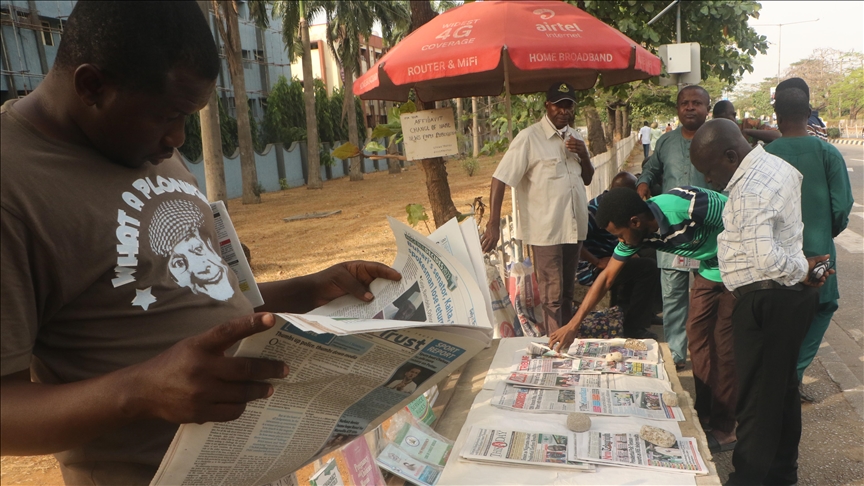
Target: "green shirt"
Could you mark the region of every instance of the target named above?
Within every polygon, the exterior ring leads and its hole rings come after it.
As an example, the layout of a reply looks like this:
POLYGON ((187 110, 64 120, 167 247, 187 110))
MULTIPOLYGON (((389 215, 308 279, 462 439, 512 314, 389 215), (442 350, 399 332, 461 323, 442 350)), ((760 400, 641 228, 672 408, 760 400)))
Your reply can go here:
MULTIPOLYGON (((764 146, 765 151, 783 159, 799 171, 803 177, 801 189, 803 231, 803 251, 806 257, 830 254, 830 262, 836 262, 836 251, 833 239, 846 228, 853 203, 850 181, 845 161, 839 151, 832 145, 813 136, 790 137, 782 137, 764 146)), ((829 302, 839 298, 839 293, 836 275, 830 275, 820 290, 820 302, 829 302)))
POLYGON ((659 251, 678 255, 700 261, 699 274, 710 281, 722 282, 717 259, 717 235, 723 231, 722 213, 727 199, 725 195, 706 189, 682 185, 646 201, 659 226, 658 233, 652 234, 635 248, 620 241, 612 257, 619 260, 626 260, 644 246, 652 247, 659 251))

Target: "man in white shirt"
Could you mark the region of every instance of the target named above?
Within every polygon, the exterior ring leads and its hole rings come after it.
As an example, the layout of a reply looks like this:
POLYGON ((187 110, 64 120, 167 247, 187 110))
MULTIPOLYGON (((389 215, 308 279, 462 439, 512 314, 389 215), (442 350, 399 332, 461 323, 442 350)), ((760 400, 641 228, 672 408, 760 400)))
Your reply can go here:
POLYGON ((572 118, 575 105, 575 92, 571 85, 560 81, 552 85, 547 92, 546 115, 538 122, 521 131, 515 136, 492 178, 490 201, 490 216, 481 242, 484 253, 494 249, 500 237, 500 215, 505 186, 514 188, 517 195, 516 220, 517 238, 532 246, 534 265, 537 275, 540 296, 544 312, 544 323, 539 323, 550 334, 568 322, 573 316, 573 295, 575 288, 575 277, 582 241, 587 237, 588 225, 587 195, 585 188, 591 181, 595 171, 582 135, 567 125, 572 118))
POLYGON ((782 159, 767 153, 760 147, 752 148, 735 123, 727 119, 716 119, 705 123, 697 132, 690 147, 692 165, 718 190, 728 190, 729 197, 723 212, 724 231, 717 237, 719 266, 724 284, 736 297, 733 319, 736 368, 738 377, 737 444, 733 456, 734 471, 726 484, 795 484, 797 480, 797 460, 801 429, 801 413, 796 364, 798 351, 818 303, 818 292, 813 288, 823 285, 830 270, 816 278, 812 272, 816 263, 828 260, 828 255, 805 258, 803 251, 803 225, 801 217, 801 174, 782 159))
POLYGON ((650 149, 652 134, 652 132, 648 121, 644 121, 643 127, 640 128, 639 134, 640 140, 643 146, 644 154, 644 158, 647 159, 650 154, 650 149))

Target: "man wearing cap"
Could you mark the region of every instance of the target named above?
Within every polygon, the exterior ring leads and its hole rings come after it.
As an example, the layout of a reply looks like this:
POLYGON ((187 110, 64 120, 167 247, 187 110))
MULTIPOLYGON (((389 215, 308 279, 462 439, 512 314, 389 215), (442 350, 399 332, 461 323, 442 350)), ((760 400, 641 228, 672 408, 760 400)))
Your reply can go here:
POLYGON ((569 321, 573 315, 572 303, 575 286, 575 277, 582 241, 587 237, 588 225, 587 196, 585 187, 591 183, 594 171, 586 145, 581 134, 568 126, 572 118, 575 105, 575 93, 572 86, 563 81, 552 85, 547 92, 546 115, 538 122, 519 132, 512 142, 493 175, 491 187, 491 215, 481 242, 484 253, 494 249, 500 237, 500 215, 505 185, 515 189, 517 196, 516 218, 517 237, 532 247, 545 321, 539 324, 550 334, 569 321))

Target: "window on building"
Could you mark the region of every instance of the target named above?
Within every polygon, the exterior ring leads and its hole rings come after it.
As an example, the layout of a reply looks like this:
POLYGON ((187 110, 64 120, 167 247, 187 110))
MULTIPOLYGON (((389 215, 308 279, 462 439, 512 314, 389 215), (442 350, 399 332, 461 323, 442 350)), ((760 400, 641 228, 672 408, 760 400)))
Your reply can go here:
POLYGON ((233 97, 228 97, 228 102, 226 107, 229 115, 234 118, 236 118, 236 111, 235 98, 233 97))
POLYGON ((42 40, 44 45, 49 46, 54 46, 54 41, 51 29, 50 23, 46 21, 41 21, 42 29, 42 40))
POLYGON ((243 65, 244 69, 251 69, 251 65, 252 55, 251 51, 243 49, 242 51, 241 49, 241 56, 243 61, 243 65))

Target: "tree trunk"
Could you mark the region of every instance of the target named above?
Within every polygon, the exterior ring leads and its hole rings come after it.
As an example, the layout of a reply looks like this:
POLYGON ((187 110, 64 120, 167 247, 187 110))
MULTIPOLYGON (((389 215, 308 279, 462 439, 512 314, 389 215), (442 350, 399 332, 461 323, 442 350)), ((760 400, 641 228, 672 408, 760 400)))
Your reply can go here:
POLYGON ((349 142, 355 146, 360 147, 361 151, 361 156, 350 158, 349 177, 349 181, 361 181, 364 177, 361 168, 364 158, 358 135, 356 106, 353 92, 354 74, 350 69, 345 69, 344 98, 347 105, 348 128, 349 132, 348 136, 349 142))
MULTIPOLYGON (((201 129, 202 151, 205 176, 205 182, 208 200, 212 202, 221 200, 227 205, 227 194, 221 138, 221 130, 219 118, 218 98, 215 89, 210 96, 207 105, 201 110, 199 115, 201 129)), ((206 19, 210 25, 210 16, 207 2, 198 2, 206 19)))
POLYGON ((241 45, 239 34, 239 21, 233 0, 214 0, 223 15, 225 26, 219 18, 219 30, 226 45, 225 54, 228 61, 235 98, 236 115, 238 130, 238 143, 240 151, 242 184, 243 191, 242 200, 243 204, 257 204, 261 202, 258 192, 258 181, 250 126, 248 101, 245 89, 245 81, 242 63, 241 45))
MULTIPOLYGON (((430 159, 424 159, 420 161, 425 174, 427 192, 436 228, 440 226, 459 214, 452 200, 446 168, 443 158, 438 157, 430 159)), ((412 32, 436 16, 437 14, 432 8, 430 0, 411 0, 410 4, 411 10, 411 28, 412 32)), ((418 109, 430 109, 434 106, 433 102, 428 104, 418 100, 418 109)))
POLYGON ((456 98, 456 107, 457 139, 458 146, 460 153, 463 153, 464 143, 465 139, 463 113, 464 113, 463 102, 462 98, 456 98))
POLYGON ((621 107, 615 109, 615 118, 614 134, 613 141, 617 142, 617 141, 621 140, 622 136, 622 132, 621 127, 623 124, 623 111, 621 107))
POLYGON ((585 117, 587 125, 589 150, 595 156, 608 151, 602 125, 597 110, 595 106, 589 106, 585 108, 585 117))
POLYGON ((307 189, 323 189, 323 183, 321 179, 320 170, 319 136, 317 124, 317 116, 315 104, 314 82, 311 55, 309 31, 305 8, 306 0, 299 2, 301 12, 300 29, 302 44, 302 62, 304 93, 304 102, 306 114, 307 140, 308 153, 307 157, 308 165, 308 176, 307 189))
POLYGON ((619 108, 622 113, 622 123, 620 127, 620 135, 621 139, 628 138, 632 130, 629 117, 630 113, 630 105, 624 105, 619 108))
POLYGON ((478 120, 479 122, 478 104, 477 97, 472 97, 472 127, 473 149, 473 156, 474 158, 478 157, 480 152, 479 141, 480 140, 479 125, 478 120))

